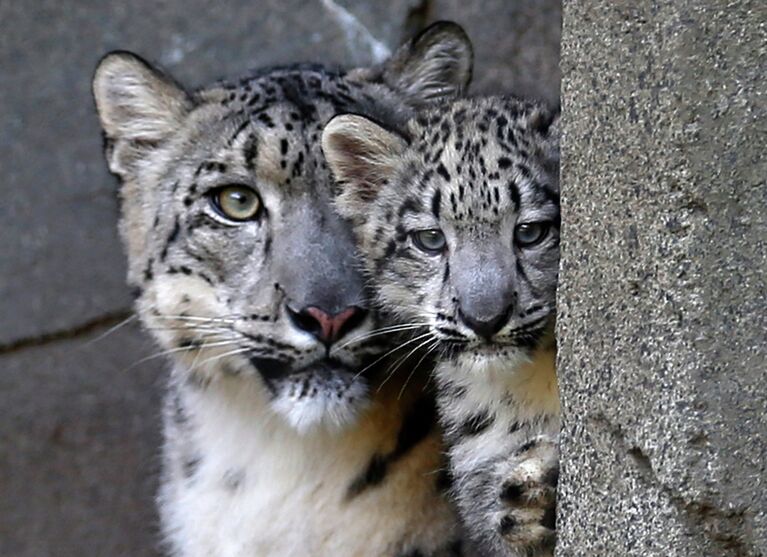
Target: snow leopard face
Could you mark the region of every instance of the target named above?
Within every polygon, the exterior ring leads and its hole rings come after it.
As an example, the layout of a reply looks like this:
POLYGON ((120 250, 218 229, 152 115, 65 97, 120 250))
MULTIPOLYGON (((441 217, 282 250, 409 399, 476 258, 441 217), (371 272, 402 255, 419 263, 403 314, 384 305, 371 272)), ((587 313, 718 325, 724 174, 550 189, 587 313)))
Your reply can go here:
POLYGON ((470 78, 472 48, 462 30, 454 24, 436 24, 405 45, 380 67, 343 72, 307 65, 274 68, 191 92, 131 53, 113 53, 101 61, 94 79, 94 94, 106 141, 106 154, 110 169, 121 181, 122 216, 120 227, 129 258, 129 281, 138 291, 137 308, 144 324, 173 358, 185 379, 201 388, 223 376, 248 378, 261 384, 274 410, 302 431, 318 424, 341 425, 349 423, 365 403, 371 377, 367 365, 385 348, 381 337, 348 344, 349 336, 360 337, 376 327, 377 317, 370 311, 349 225, 332 208, 335 186, 320 149, 321 128, 333 115, 351 111, 384 121, 405 121, 414 106, 461 92, 470 78))
POLYGON ((352 219, 371 283, 384 310, 397 314, 401 322, 412 325, 424 349, 441 350, 441 355, 458 360, 463 370, 482 369, 495 366, 513 369, 515 362, 523 361, 542 341, 553 322, 559 257, 559 197, 557 116, 542 105, 511 98, 467 99, 425 110, 400 129, 357 115, 342 115, 333 119, 324 130, 323 146, 330 165, 343 190, 337 201, 340 212, 352 219))

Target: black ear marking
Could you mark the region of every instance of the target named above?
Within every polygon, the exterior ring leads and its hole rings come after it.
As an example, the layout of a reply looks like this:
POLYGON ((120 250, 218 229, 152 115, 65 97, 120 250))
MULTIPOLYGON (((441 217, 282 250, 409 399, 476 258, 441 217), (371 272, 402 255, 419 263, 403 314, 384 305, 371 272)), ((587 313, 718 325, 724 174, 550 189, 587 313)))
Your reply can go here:
POLYGON ((408 96, 412 103, 417 105, 443 98, 457 97, 465 91, 471 81, 473 65, 473 48, 470 40, 461 26, 453 22, 445 21, 438 21, 428 27, 408 42, 399 48, 383 68, 383 81, 408 96))
POLYGON ((530 129, 545 136, 555 116, 547 111, 537 110, 530 116, 529 123, 530 129))
POLYGON ((528 121, 529 128, 533 131, 545 137, 550 135, 558 130, 558 125, 560 118, 560 112, 557 110, 553 110, 543 107, 538 107, 531 114, 528 121))

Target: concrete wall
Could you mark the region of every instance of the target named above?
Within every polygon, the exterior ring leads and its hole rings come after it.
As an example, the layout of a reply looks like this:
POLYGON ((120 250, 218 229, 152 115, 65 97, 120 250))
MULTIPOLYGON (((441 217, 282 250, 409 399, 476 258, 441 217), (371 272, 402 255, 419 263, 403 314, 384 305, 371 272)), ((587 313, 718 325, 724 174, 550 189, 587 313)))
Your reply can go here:
POLYGON ((767 5, 761 0, 695 2, 691 0, 600 0, 593 2, 565 1, 562 52, 564 123, 563 169, 563 251, 559 296, 560 384, 565 416, 559 519, 561 556, 767 556, 767 207, 766 176, 767 107, 764 77, 767 70, 767 5))
POLYGON ((117 215, 115 185, 102 160, 100 135, 90 96, 90 76, 100 55, 111 49, 130 49, 160 63, 190 87, 258 65, 304 60, 365 64, 409 33, 436 19, 454 19, 465 25, 477 45, 476 91, 507 90, 554 100, 558 98, 560 11, 558 0, 388 0, 331 1, 274 0, 217 2, 201 0, 148 1, 40 0, 33 2, 0 2, 0 239, 0 554, 4 557, 156 556, 156 518, 151 497, 156 487, 159 401, 164 369, 161 359, 142 361, 157 350, 133 322, 100 339, 111 327, 130 316, 130 298, 124 285, 125 263, 115 230, 117 215))

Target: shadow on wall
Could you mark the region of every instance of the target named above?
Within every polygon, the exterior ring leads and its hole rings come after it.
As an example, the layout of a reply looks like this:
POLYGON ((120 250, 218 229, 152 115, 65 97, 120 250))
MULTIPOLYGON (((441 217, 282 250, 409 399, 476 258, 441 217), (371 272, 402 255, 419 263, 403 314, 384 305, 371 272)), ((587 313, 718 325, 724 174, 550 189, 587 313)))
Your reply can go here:
POLYGON ((0 555, 19 557, 102 555, 156 556, 156 517, 152 501, 158 467, 159 403, 163 380, 162 359, 147 359, 156 350, 133 321, 104 337, 109 328, 130 316, 131 299, 124 284, 125 260, 116 233, 117 209, 116 187, 102 160, 100 134, 90 95, 90 76, 100 56, 112 49, 129 49, 161 64, 190 87, 260 65, 310 60, 360 66, 380 58, 409 34, 440 18, 461 22, 476 45, 475 92, 507 91, 557 102, 559 91, 560 4, 552 0, 473 0, 372 1, 290 0, 233 1, 213 10, 203 0, 131 3, 82 1, 73 4, 44 0, 33 3, 0 3, 0 88, 4 101, 0 109, 0 156, 5 194, 0 211, 0 397, 0 555))

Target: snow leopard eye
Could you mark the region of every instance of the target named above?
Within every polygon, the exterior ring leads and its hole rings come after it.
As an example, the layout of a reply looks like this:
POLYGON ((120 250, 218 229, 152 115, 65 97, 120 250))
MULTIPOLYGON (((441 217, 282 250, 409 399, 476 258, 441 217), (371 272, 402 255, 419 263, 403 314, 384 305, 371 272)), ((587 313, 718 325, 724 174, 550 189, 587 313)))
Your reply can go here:
POLYGON ((516 226, 515 233, 515 240, 518 246, 525 248, 534 246, 542 241, 546 237, 550 227, 550 224, 546 222, 532 222, 530 223, 523 223, 516 226))
POLYGON ((414 245, 422 251, 430 255, 437 255, 445 249, 446 245, 446 240, 442 231, 438 229, 427 229, 412 232, 411 235, 414 245))
POLYGON ((231 220, 240 222, 255 219, 259 213, 261 206, 261 200, 257 193, 249 187, 240 185, 231 185, 219 188, 213 191, 211 197, 211 202, 215 210, 223 216, 231 220))

